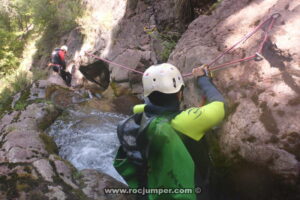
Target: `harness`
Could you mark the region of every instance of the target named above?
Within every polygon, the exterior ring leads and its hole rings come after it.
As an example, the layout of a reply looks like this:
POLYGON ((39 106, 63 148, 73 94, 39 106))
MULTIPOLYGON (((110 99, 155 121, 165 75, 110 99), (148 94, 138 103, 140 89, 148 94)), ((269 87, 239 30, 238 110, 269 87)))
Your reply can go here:
POLYGON ((61 67, 63 66, 59 64, 55 64, 51 62, 47 65, 50 66, 54 66, 61 67))

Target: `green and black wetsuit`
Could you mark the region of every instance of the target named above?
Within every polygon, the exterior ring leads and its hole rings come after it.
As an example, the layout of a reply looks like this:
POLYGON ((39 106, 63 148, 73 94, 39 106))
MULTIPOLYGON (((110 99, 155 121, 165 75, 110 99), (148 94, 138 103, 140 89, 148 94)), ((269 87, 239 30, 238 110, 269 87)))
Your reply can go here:
MULTIPOLYGON (((121 145, 115 161, 115 166, 117 170, 123 177, 131 188, 138 188, 142 187, 160 189, 171 189, 170 192, 165 192, 161 194, 154 193, 148 194, 147 199, 152 200, 167 200, 171 199, 186 200, 193 200, 197 198, 195 192, 177 193, 175 189, 192 189, 194 192, 195 184, 195 176, 196 170, 195 163, 187 147, 182 138, 182 136, 198 141, 203 137, 206 131, 219 124, 223 119, 225 114, 224 103, 224 98, 211 82, 207 76, 198 78, 198 83, 207 98, 208 103, 202 107, 195 107, 189 108, 183 111, 179 111, 179 107, 171 104, 167 107, 161 107, 149 104, 140 105, 134 106, 134 113, 142 113, 144 116, 134 120, 135 131, 140 132, 136 135, 139 139, 136 140, 137 146, 136 152, 128 152, 132 148, 123 148, 124 141, 120 138, 121 145), (134 162, 140 159, 141 162, 134 162)), ((118 129, 119 138, 133 130, 127 120, 127 124, 123 123, 118 129)))

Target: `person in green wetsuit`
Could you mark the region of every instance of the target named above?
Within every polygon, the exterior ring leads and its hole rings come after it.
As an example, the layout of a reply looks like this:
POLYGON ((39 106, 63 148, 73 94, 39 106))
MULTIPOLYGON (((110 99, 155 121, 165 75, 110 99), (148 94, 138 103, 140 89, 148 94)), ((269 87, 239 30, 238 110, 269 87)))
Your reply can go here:
POLYGON ((223 119, 225 115, 225 100, 221 94, 212 83, 206 72, 208 70, 203 66, 193 69, 193 74, 199 86, 206 97, 207 104, 201 107, 192 107, 182 111, 180 109, 180 103, 183 99, 184 82, 181 74, 175 66, 167 63, 150 66, 143 74, 143 84, 145 104, 135 106, 133 110, 135 114, 119 124, 117 132, 121 145, 115 160, 114 165, 117 170, 127 182, 130 188, 139 189, 154 189, 139 194, 137 199, 164 200, 174 199, 183 200, 209 199, 206 188, 198 188, 201 184, 201 176, 198 176, 199 172, 197 157, 190 146, 194 146, 192 140, 195 144, 202 139, 207 131, 219 124, 223 119))

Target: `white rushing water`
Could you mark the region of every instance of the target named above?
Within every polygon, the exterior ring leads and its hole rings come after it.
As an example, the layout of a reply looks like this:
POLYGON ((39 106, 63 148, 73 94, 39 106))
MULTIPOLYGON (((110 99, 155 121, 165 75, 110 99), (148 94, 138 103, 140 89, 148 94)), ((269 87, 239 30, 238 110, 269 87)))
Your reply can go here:
POLYGON ((119 144, 116 131, 119 122, 126 118, 126 116, 111 113, 95 112, 87 114, 75 111, 69 111, 68 113, 56 120, 48 130, 48 134, 54 138, 54 140, 59 148, 59 154, 65 159, 71 162, 78 170, 85 169, 95 169, 110 175, 120 181, 124 182, 122 178, 113 167, 113 160, 116 154, 119 144))

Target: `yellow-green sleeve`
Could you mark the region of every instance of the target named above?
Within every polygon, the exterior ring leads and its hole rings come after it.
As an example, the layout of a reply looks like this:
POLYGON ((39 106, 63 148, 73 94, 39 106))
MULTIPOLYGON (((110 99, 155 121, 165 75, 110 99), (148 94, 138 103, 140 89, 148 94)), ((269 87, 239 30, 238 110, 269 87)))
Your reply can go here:
POLYGON ((133 108, 133 113, 135 114, 144 112, 144 111, 146 104, 137 104, 139 105, 135 105, 133 108))
POLYGON ((201 139, 204 136, 205 132, 215 126, 222 121, 225 115, 224 104, 223 102, 217 101, 213 101, 213 102, 206 105, 202 107, 193 107, 181 112, 181 113, 176 116, 171 122, 172 127, 176 130, 180 132, 197 141, 201 139))

